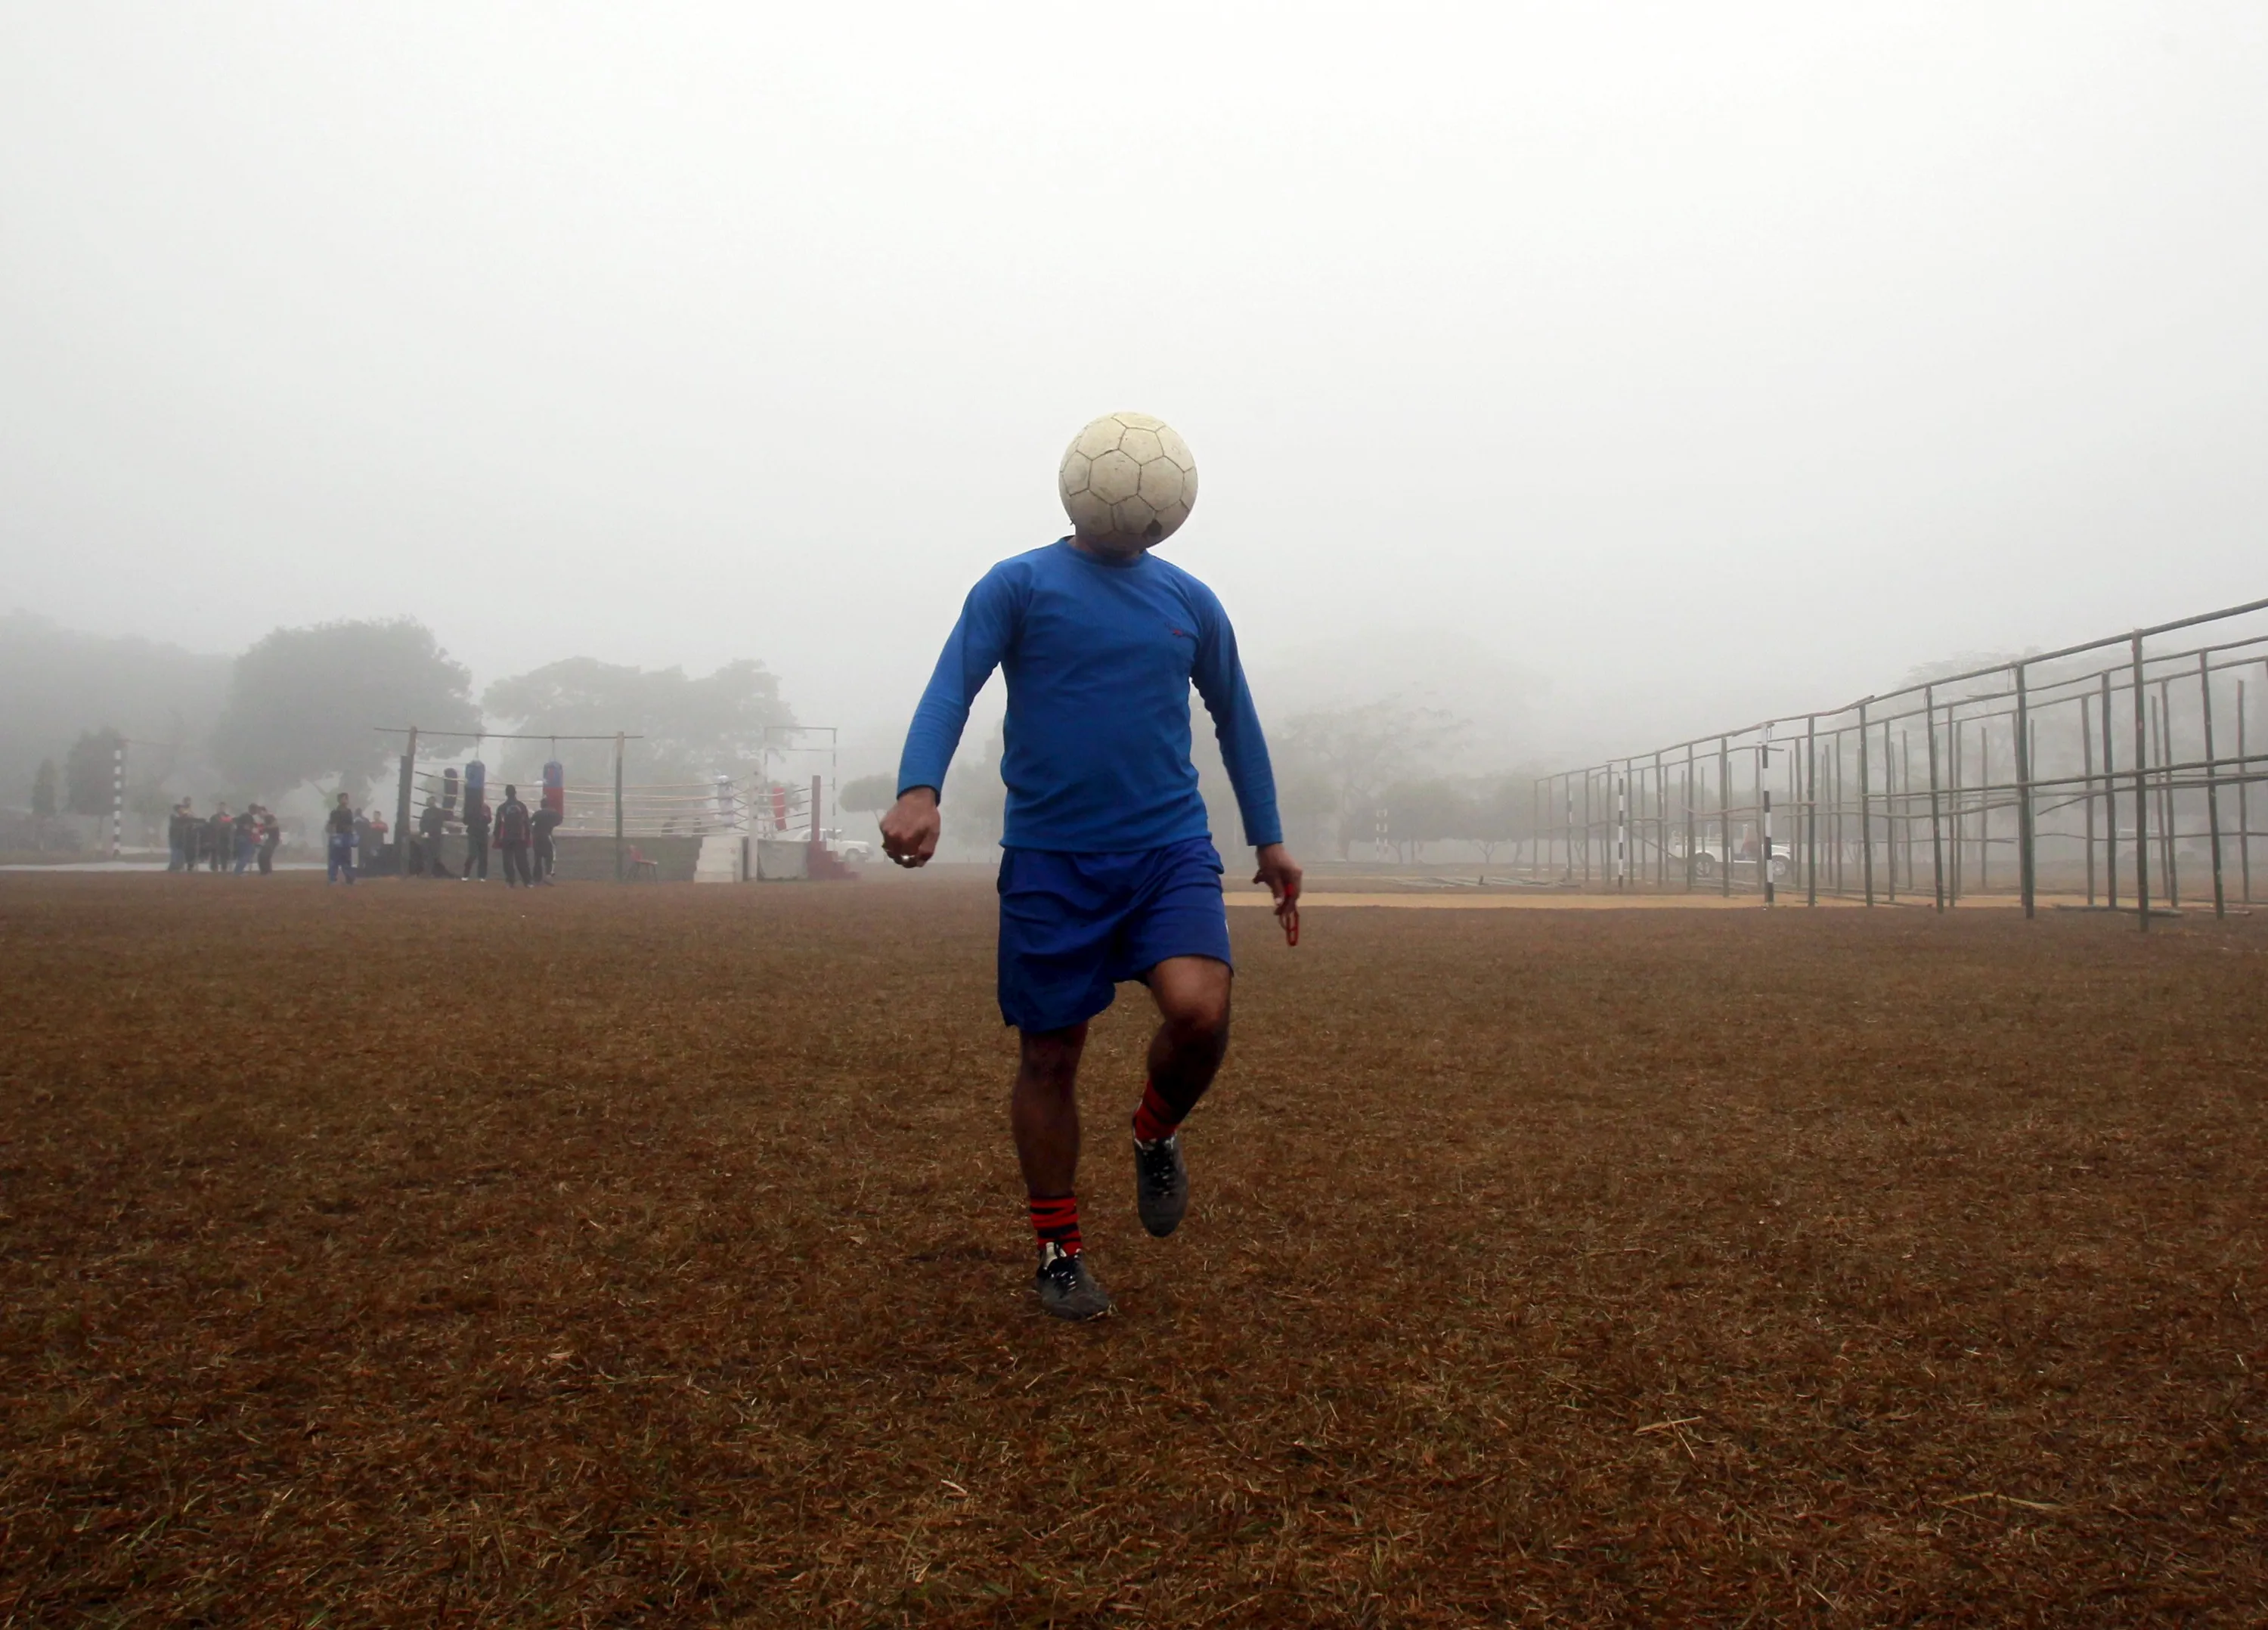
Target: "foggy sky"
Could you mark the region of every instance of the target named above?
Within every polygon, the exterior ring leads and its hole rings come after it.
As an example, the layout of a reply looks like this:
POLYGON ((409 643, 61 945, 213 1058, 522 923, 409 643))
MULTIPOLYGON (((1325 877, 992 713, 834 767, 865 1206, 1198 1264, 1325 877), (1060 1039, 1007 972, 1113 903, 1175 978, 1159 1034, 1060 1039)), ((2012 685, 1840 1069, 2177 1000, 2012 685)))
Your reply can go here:
POLYGON ((1204 498, 1168 551, 1225 596, 1273 717, 1266 677, 1344 666, 1386 688, 1414 657, 1469 653, 1476 688, 1548 681, 1538 747, 1609 750, 1852 697, 1953 651, 2050 645, 2268 593, 2268 7, 1955 5, 514 6, 13 5, 0 11, 0 599, 85 628, 234 651, 277 624, 409 612, 487 681, 568 653, 702 671, 740 655, 769 661, 802 717, 887 737, 902 726, 967 587, 991 561, 1060 535, 1055 462, 1085 419, 1122 407, 1167 417, 1197 451, 1204 498))

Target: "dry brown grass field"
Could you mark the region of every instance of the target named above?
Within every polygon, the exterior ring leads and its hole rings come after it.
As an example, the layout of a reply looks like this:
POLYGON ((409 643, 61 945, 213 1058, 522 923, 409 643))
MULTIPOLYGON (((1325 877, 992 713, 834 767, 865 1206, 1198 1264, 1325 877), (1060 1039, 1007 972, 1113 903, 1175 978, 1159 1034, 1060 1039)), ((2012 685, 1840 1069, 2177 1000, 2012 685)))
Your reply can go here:
POLYGON ((0 1624, 1462 1625, 1482 1623, 2258 1623, 2268 1612, 2267 933, 2258 923, 1977 913, 1314 911, 1294 951, 1261 911, 1233 914, 1243 964, 1231 1064, 1189 1132, 1195 1206, 1179 1236, 1153 1243, 1133 1221, 1123 1121, 1138 1093, 1138 991, 1101 1022, 1088 1075, 1086 1235, 1117 1311, 1083 1327, 1040 1316, 1004 1109, 1011 1045, 991 1004, 991 893, 970 881, 540 891, 316 879, 0 878, 0 1624))

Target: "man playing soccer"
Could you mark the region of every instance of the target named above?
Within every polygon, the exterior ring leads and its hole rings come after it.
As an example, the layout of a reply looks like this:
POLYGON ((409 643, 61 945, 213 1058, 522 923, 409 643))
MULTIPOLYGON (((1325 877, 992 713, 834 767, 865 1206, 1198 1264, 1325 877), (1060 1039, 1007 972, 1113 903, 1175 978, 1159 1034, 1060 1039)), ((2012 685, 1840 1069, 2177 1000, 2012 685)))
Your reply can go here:
POLYGON ((1010 1115, 1041 1256, 1035 1287, 1048 1313, 1078 1320, 1108 1311, 1108 1296, 1083 1261, 1075 1191, 1080 1132, 1075 1081, 1090 1020, 1111 1004, 1117 981, 1146 984, 1162 1018, 1148 1051, 1148 1080, 1132 1124, 1138 1213, 1152 1236, 1171 1235, 1186 1212, 1189 1183, 1177 1128, 1211 1082, 1227 1047, 1233 970, 1217 855, 1190 755, 1189 689, 1193 682, 1211 714, 1263 881, 1284 914, 1295 907, 1302 873, 1282 845, 1269 758, 1227 618, 1213 593, 1188 573, 1148 552, 1149 541, 1080 531, 994 566, 969 594, 917 709, 902 757, 897 800, 880 822, 886 852, 902 867, 921 867, 934 854, 940 831, 939 793, 972 701, 998 666, 1009 688, 1002 773, 1008 793, 1000 874, 999 1000, 1005 1020, 1021 1032, 1010 1115))

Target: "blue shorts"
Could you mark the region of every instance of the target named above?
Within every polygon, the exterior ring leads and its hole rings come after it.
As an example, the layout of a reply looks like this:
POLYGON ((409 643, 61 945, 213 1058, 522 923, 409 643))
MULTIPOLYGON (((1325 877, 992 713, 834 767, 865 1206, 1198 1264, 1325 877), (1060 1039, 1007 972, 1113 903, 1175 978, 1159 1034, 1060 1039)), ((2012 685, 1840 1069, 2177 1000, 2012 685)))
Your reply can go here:
POLYGON ((1158 963, 1179 955, 1204 955, 1233 966, 1221 886, 1222 862, 1209 837, 1197 837, 1152 850, 1125 853, 1085 854, 1014 848, 1005 850, 999 876, 998 998, 1005 1023, 1029 1031, 1057 1030, 1082 1023, 1111 1006, 1118 982, 1144 978, 1158 963))

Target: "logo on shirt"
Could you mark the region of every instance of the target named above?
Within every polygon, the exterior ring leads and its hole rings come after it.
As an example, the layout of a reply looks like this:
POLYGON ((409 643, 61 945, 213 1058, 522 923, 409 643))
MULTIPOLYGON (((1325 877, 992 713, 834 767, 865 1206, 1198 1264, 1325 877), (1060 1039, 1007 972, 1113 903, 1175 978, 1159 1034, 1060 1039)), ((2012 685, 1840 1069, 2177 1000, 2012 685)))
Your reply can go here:
POLYGON ((1177 626, 1169 625, 1168 630, 1170 635, 1174 637, 1186 638, 1193 640, 1197 638, 1194 634, 1177 626))

